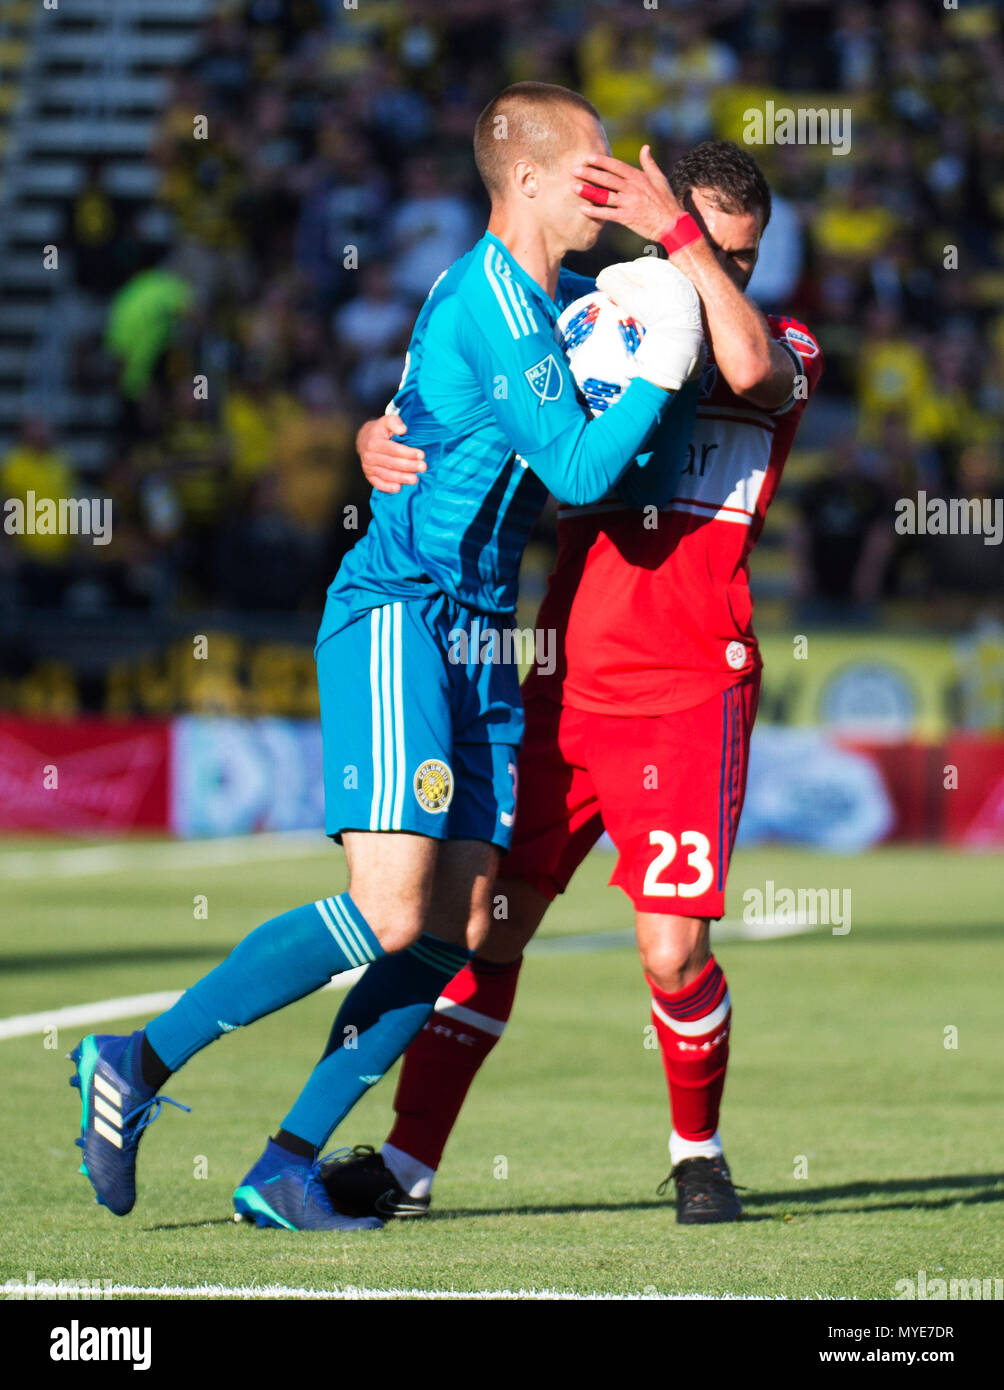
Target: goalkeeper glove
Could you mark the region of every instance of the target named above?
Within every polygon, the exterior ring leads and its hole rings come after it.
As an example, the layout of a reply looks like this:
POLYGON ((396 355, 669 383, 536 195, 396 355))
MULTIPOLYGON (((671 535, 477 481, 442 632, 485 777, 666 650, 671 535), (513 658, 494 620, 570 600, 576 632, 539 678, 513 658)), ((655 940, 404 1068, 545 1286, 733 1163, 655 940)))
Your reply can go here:
POLYGON ((644 326, 645 333, 633 359, 635 374, 668 391, 676 391, 692 376, 702 361, 703 335, 700 300, 691 282, 670 262, 649 256, 643 256, 631 262, 617 264, 604 268, 596 278, 597 288, 644 326))

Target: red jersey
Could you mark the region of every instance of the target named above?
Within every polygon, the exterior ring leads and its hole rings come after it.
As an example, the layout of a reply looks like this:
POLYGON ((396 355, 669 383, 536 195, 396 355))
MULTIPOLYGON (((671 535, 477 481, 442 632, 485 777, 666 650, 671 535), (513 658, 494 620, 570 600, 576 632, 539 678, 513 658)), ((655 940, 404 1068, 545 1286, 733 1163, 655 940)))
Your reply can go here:
POLYGON ((563 654, 553 677, 531 672, 523 691, 547 694, 574 708, 601 714, 657 715, 695 706, 756 673, 762 664, 753 628, 748 558, 761 532, 808 397, 820 378, 823 362, 819 345, 807 328, 788 317, 767 316, 772 337, 794 355, 801 381, 787 402, 768 412, 733 393, 710 357, 702 378, 695 427, 687 461, 673 500, 658 514, 641 512, 615 500, 559 511, 557 561, 536 624, 556 629, 563 638, 563 654))

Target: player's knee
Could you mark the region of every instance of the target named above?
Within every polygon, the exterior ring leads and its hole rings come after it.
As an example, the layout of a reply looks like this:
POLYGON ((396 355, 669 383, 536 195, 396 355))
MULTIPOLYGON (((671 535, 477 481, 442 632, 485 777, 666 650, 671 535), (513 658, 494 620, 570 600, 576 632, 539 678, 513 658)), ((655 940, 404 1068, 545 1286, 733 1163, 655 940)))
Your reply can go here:
POLYGON ((364 918, 385 952, 392 953, 406 949, 417 941, 425 928, 429 894, 424 884, 398 883, 388 874, 382 879, 371 873, 367 875, 355 874, 350 881, 349 890, 353 903, 364 918))
POLYGON ((684 988, 697 976, 707 963, 710 955, 708 943, 699 937, 694 939, 688 935, 680 934, 645 943, 641 950, 642 963, 646 973, 659 988, 667 992, 674 992, 684 988))
POLYGON ((492 963, 507 964, 519 959, 535 931, 536 924, 519 921, 492 920, 488 922, 482 939, 476 949, 479 956, 492 963))
POLYGON ((390 955, 407 949, 416 943, 422 934, 423 926, 422 920, 417 916, 406 914, 368 922, 384 951, 390 955))

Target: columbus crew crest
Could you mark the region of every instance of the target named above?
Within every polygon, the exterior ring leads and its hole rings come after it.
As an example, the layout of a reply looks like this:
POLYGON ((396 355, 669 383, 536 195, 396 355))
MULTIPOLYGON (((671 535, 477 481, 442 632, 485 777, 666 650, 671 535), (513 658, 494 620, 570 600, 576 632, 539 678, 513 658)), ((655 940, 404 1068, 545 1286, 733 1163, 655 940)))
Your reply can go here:
POLYGON ((437 759, 430 759, 422 762, 415 773, 413 784, 414 794, 421 807, 428 812, 435 814, 445 812, 451 803, 454 787, 454 781, 451 769, 445 762, 437 759))

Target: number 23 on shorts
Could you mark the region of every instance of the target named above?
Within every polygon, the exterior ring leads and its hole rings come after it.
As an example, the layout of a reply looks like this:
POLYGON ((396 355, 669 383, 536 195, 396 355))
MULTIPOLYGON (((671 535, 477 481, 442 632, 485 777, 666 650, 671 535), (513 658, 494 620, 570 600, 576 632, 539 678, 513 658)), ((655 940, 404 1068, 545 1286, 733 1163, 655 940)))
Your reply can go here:
POLYGON ((643 892, 646 897, 676 897, 690 899, 703 896, 713 884, 714 869, 710 859, 711 845, 708 837, 698 830, 684 830, 677 839, 671 832, 653 829, 649 834, 649 842, 657 851, 644 876, 643 892))

